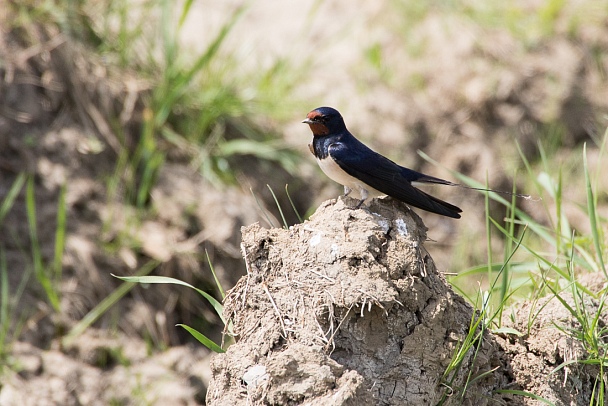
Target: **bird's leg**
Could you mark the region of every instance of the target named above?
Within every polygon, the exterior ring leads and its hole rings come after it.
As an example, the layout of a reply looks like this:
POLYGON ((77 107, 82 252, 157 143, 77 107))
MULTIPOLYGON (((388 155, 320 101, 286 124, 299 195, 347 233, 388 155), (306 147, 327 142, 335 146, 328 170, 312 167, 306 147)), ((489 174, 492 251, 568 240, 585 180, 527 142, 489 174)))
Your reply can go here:
POLYGON ((345 197, 349 195, 352 191, 352 189, 350 187, 346 186, 344 186, 344 195, 345 197))
POLYGON ((361 199, 355 207, 355 209, 359 209, 368 197, 368 191, 365 189, 361 188, 360 191, 361 199))

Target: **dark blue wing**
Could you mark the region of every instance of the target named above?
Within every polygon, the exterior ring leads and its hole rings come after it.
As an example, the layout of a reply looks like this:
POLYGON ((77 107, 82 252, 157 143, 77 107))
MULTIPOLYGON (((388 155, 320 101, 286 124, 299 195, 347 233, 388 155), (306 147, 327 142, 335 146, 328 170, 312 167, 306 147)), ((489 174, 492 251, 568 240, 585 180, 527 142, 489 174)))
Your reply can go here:
POLYGON ((375 189, 407 204, 430 212, 454 218, 460 218, 459 213, 463 211, 458 207, 425 193, 413 186, 411 182, 431 183, 451 185, 451 182, 425 175, 407 168, 402 167, 385 157, 373 151, 349 134, 351 136, 344 137, 339 141, 331 144, 328 149, 329 155, 345 172, 375 189))

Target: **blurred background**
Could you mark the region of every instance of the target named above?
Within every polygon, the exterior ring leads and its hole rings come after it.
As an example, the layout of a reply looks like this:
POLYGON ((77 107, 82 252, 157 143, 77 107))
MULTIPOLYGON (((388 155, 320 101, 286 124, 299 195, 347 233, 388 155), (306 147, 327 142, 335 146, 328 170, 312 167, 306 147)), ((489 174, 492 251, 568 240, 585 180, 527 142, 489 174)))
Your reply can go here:
MULTIPOLYGON (((462 174, 490 188, 532 194, 535 199, 501 202, 471 190, 435 187, 427 191, 464 209, 458 221, 418 211, 429 229, 426 247, 442 272, 469 276, 453 280, 456 289, 469 295, 489 281, 493 265, 509 255, 514 243, 490 224, 490 217, 552 263, 560 263, 565 251, 581 249, 582 267, 599 273, 608 205, 608 163, 602 158, 608 123, 608 2, 595 0, 443 1, 388 0, 379 2, 320 0, 315 2, 120 0, 82 1, 66 0, 0 1, 0 404, 166 404, 204 404, 211 352, 174 324, 186 323, 220 344, 223 323, 210 305, 193 290, 175 285, 124 285, 115 275, 164 275, 185 281, 221 300, 221 289, 229 290, 246 271, 240 252, 240 227, 258 221, 265 227, 291 226, 312 214, 321 202, 342 194, 342 187, 326 178, 307 149, 313 135, 301 121, 314 107, 331 106, 341 111, 349 129, 363 142, 402 165, 451 181, 466 182, 462 174), (521 236, 529 221, 552 237, 539 232, 521 236), (593 185, 595 209, 590 216, 587 184, 593 185)), ((544 272, 532 255, 520 252, 513 277, 522 288, 510 299, 519 300, 540 294, 537 276, 544 272)))

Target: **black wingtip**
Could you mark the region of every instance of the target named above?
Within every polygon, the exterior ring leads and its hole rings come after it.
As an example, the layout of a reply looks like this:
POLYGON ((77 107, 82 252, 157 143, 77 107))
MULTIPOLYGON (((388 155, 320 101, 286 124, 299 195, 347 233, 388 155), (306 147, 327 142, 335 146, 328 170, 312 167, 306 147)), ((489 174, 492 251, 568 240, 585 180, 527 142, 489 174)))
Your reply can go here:
POLYGON ((462 209, 456 206, 421 191, 420 192, 422 193, 434 202, 432 209, 425 208, 425 210, 451 218, 460 219, 461 215, 458 213, 462 213, 462 209))

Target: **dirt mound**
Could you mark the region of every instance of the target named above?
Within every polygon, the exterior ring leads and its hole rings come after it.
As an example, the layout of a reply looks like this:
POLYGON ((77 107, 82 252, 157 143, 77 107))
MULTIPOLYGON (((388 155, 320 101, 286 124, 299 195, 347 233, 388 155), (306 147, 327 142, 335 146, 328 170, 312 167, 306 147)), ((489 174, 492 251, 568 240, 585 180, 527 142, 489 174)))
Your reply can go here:
MULTIPOLYGON (((565 371, 550 372, 565 359, 584 358, 583 348, 551 325, 557 310, 547 305, 530 326, 533 332, 519 339, 515 336, 498 337, 484 331, 481 345, 468 351, 459 365, 453 368, 452 359, 467 335, 474 310, 448 285, 425 248, 426 230, 420 219, 405 206, 389 199, 374 200, 368 210, 352 210, 355 200, 347 199, 324 203, 308 222, 286 229, 264 229, 257 224, 244 228, 242 248, 248 271, 227 297, 225 311, 232 323, 237 342, 212 360, 213 378, 206 398, 210 405, 238 404, 417 405, 452 404, 525 404, 536 401, 509 393, 513 389, 545 396, 557 405, 588 403, 597 371, 575 365, 576 375, 565 371), (577 380, 585 376, 586 384, 577 380)), ((523 307, 514 320, 530 320, 528 307, 523 307)), ((524 321, 510 326, 526 332, 524 321)), ((564 309, 558 320, 571 320, 564 309)))
MULTIPOLYGON (((325 404, 361 404, 365 401, 375 404, 435 404, 448 388, 439 386, 455 348, 467 333, 473 310, 461 297, 455 294, 435 267, 423 244, 426 238, 425 228, 418 217, 403 205, 389 200, 374 201, 369 210, 351 210, 354 201, 341 199, 334 205, 325 204, 306 222, 288 229, 264 229, 256 224, 243 229, 243 249, 249 272, 231 292, 226 303, 226 313, 234 321, 234 332, 238 340, 225 355, 218 355, 211 365, 214 376, 208 394, 210 404, 235 404, 249 399, 255 403, 274 404, 304 403, 325 404)), ((503 370, 476 381, 465 397, 471 401, 487 403, 492 391, 509 383, 509 377, 503 370)), ((479 374, 504 364, 500 359, 501 351, 494 341, 488 338, 475 367, 479 374)), ((473 358, 465 359, 466 366, 451 383, 456 386, 463 386, 473 358)))

